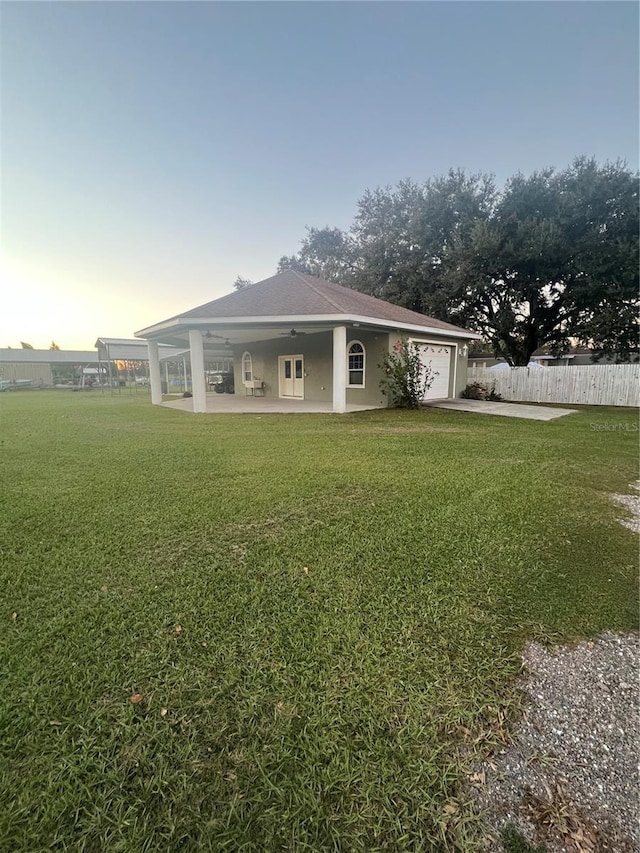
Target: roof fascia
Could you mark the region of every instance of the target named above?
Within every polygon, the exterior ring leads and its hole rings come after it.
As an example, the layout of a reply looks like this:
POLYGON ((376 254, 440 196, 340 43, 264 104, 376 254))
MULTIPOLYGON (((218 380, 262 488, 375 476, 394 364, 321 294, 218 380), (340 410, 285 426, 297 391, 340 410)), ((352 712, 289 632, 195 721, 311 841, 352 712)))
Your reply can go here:
POLYGON ((162 337, 163 332, 172 331, 186 331, 191 328, 195 329, 219 326, 272 326, 309 323, 337 325, 344 324, 354 324, 374 326, 392 330, 434 334, 439 336, 460 338, 470 340, 476 339, 480 340, 481 336, 470 331, 443 329, 426 325, 410 324, 358 315, 344 314, 316 314, 314 315, 284 315, 235 317, 185 318, 177 317, 135 332, 136 337, 150 339, 162 337))
POLYGON ((366 324, 378 326, 386 328, 390 330, 397 330, 415 332, 422 334, 426 333, 443 337, 453 337, 467 340, 476 339, 481 339, 480 335, 467 330, 443 329, 438 327, 423 325, 400 323, 363 317, 353 317, 352 321, 363 325, 366 324))

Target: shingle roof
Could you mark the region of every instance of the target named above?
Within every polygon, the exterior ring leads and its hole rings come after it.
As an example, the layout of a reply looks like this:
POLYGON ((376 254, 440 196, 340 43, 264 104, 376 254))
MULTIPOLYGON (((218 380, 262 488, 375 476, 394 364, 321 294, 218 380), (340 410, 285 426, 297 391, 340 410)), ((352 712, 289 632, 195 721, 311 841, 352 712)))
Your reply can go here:
POLYGON ((186 312, 170 319, 220 319, 240 317, 256 317, 330 315, 355 315, 393 323, 415 325, 448 331, 465 332, 462 328, 339 285, 292 270, 288 270, 186 312))

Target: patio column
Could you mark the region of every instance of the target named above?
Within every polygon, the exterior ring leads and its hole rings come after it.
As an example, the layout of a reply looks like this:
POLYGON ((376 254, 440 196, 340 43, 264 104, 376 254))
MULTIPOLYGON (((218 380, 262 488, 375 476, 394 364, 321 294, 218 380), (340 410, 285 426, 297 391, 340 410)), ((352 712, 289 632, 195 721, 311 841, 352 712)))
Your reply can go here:
POLYGON ((206 388, 204 362, 204 355, 203 340, 201 331, 197 329, 189 330, 189 340, 191 371, 193 402, 193 412, 206 412, 206 388))
POLYGON ((151 394, 151 404, 158 405, 162 403, 162 394, 161 377, 159 356, 158 343, 154 341, 147 340, 149 364, 149 371, 151 394))
POLYGON ((346 326, 338 326, 333 329, 333 411, 336 413, 342 413, 346 412, 346 382, 347 370, 346 366, 347 350, 346 326))

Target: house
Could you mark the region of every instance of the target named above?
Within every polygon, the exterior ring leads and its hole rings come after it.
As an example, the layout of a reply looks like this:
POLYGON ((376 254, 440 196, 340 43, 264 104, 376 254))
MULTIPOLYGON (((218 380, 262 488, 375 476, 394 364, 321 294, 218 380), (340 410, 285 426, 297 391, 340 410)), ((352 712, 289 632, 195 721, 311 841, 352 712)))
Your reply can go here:
POLYGON ((472 332, 336 284, 289 270, 139 331, 135 335, 148 341, 152 404, 162 403, 159 344, 189 349, 192 376, 193 412, 207 412, 205 366, 210 352, 232 354, 236 394, 261 394, 294 402, 302 400, 331 404, 334 412, 345 412, 351 406, 374 408, 389 405, 380 390, 382 353, 391 351, 396 342, 404 336, 420 344, 424 359, 437 373, 427 398, 432 399, 456 397, 466 384, 468 342, 479 337, 472 332))

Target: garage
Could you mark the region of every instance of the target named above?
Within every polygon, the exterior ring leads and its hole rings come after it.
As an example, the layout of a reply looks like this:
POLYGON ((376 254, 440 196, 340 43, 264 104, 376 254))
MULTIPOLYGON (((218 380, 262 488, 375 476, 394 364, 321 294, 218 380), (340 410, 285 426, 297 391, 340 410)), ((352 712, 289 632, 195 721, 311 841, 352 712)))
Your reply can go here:
POLYGON ((437 372, 424 400, 430 400, 441 399, 450 397, 450 376, 452 356, 455 349, 454 345, 430 343, 419 343, 421 362, 426 366, 430 365, 433 371, 437 372))

